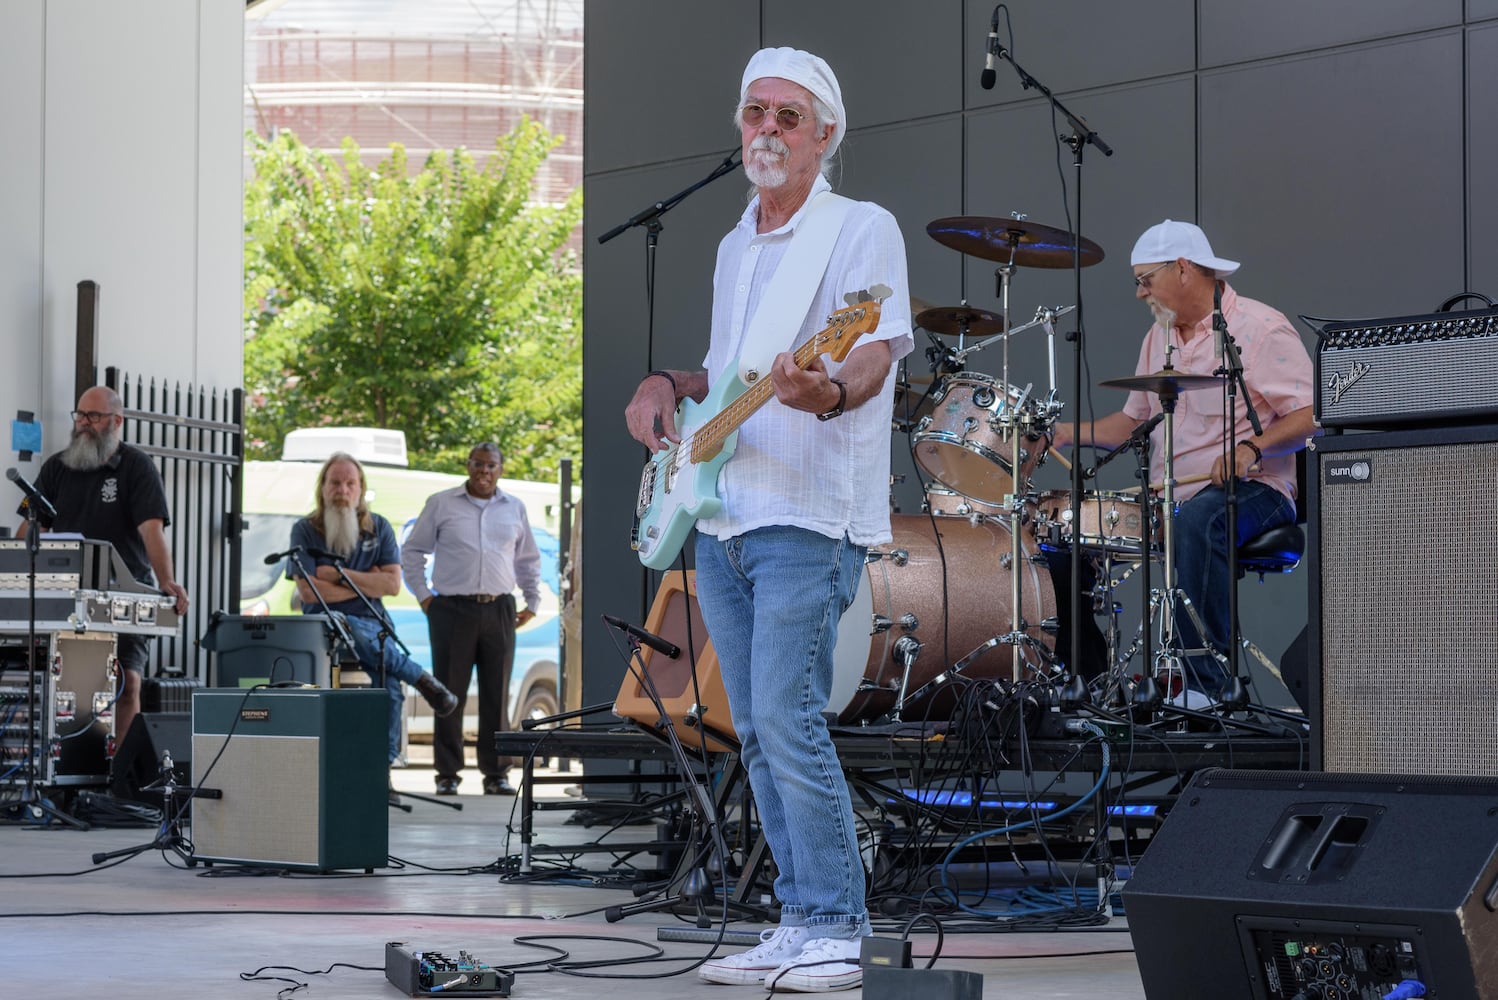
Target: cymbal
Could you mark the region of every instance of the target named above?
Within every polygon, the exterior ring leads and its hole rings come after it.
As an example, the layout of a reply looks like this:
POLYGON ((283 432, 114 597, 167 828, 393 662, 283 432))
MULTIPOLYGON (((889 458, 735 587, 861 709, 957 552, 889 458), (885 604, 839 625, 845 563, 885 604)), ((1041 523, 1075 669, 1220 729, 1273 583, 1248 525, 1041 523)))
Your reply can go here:
POLYGON ((1004 318, 994 312, 963 306, 941 306, 924 310, 915 317, 916 325, 933 333, 952 335, 987 336, 1004 331, 1004 318))
POLYGON ((1169 367, 1149 374, 1109 379, 1099 382, 1099 386, 1154 393, 1158 395, 1172 395, 1184 391, 1214 387, 1222 384, 1222 377, 1215 375, 1188 374, 1169 367))
POLYGON ((940 243, 965 254, 988 260, 1008 262, 1012 254, 1015 265, 1037 268, 1070 268, 1073 263, 1073 245, 1080 245, 1080 262, 1083 267, 1098 263, 1105 257, 1102 248, 1084 237, 1077 244, 1068 232, 1023 220, 969 216, 939 218, 927 225, 927 233, 940 243))
POLYGON ((937 307, 935 303, 925 300, 914 295, 910 295, 909 299, 912 317, 913 321, 921 313, 937 307))

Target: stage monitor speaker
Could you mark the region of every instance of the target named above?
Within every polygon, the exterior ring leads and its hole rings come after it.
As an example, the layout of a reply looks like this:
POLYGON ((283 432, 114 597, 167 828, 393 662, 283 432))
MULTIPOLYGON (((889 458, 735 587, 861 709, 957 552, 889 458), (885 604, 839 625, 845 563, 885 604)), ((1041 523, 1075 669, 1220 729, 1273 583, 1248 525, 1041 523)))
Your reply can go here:
POLYGON ((1314 769, 1346 772, 1391 772, 1498 776, 1498 714, 1493 711, 1493 681, 1498 672, 1498 426, 1328 436, 1314 441, 1310 496, 1310 694, 1314 769))
POLYGON ((147 786, 158 784, 162 778, 163 753, 169 753, 172 761, 174 781, 183 788, 190 784, 192 755, 190 711, 175 712, 141 712, 137 714, 115 753, 111 768, 111 794, 117 798, 146 802, 159 807, 164 803, 162 793, 156 789, 147 790, 147 786))
POLYGON ((388 852, 388 744, 389 694, 384 690, 289 689, 257 691, 201 689, 193 693, 193 785, 221 792, 221 798, 193 798, 192 817, 193 856, 199 860, 318 871, 386 867, 388 852))
POLYGON ((709 752, 735 751, 737 744, 718 664, 696 600, 695 571, 687 571, 685 584, 680 570, 665 573, 643 628, 677 645, 682 652, 675 660, 642 645, 636 667, 627 672, 614 706, 614 714, 652 728, 664 729, 660 713, 636 670, 642 669, 654 688, 685 747, 701 748, 705 740, 709 752))
POLYGON ((1196 774, 1137 863, 1121 892, 1147 1000, 1208 996, 1229 1000, 1384 997, 1404 980, 1419 980, 1429 997, 1495 1000, 1498 992, 1498 779, 1276 771, 1210 770, 1196 774))

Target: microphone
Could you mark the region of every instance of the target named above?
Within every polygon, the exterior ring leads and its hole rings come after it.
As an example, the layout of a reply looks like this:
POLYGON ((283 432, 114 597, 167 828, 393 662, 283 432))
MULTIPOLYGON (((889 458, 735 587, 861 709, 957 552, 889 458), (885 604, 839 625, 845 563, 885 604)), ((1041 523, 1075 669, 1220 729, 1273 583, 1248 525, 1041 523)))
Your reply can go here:
POLYGON ((679 646, 665 639, 617 617, 605 614, 601 617, 609 625, 626 633, 645 645, 667 657, 673 659, 679 658, 681 651, 679 646))
POLYGON ((997 52, 1002 51, 998 33, 998 7, 996 6, 994 12, 986 45, 986 54, 985 67, 980 76, 980 86, 987 91, 993 89, 996 81, 996 68, 998 60, 997 52))
POLYGON ((32 484, 25 479, 15 467, 6 470, 6 477, 20 488, 26 496, 30 506, 34 508, 39 518, 44 519, 50 523, 57 519, 57 512, 52 503, 32 484))
POLYGON ((302 546, 295 546, 282 552, 274 553, 267 555, 264 559, 265 565, 273 565, 292 555, 294 553, 305 551, 302 546))
POLYGON ((1222 313, 1222 303, 1221 282, 1214 278, 1214 317, 1213 322, 1216 356, 1219 361, 1223 359, 1225 351, 1224 338, 1226 327, 1225 319, 1222 313))
POLYGON ((1123 441, 1109 452, 1094 466, 1084 471, 1084 478, 1093 478, 1098 471, 1114 458, 1135 444, 1146 439, 1157 425, 1163 421, 1165 415, 1163 410, 1137 425, 1123 441))

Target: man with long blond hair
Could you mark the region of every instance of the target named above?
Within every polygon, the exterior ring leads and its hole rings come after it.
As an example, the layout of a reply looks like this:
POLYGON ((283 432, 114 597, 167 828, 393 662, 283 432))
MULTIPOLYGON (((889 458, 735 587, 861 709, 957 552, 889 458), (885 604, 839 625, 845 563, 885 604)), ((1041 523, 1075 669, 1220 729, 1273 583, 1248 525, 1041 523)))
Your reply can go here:
POLYGON ((362 465, 350 454, 335 451, 319 470, 313 512, 292 526, 291 547, 302 549, 301 560, 312 576, 301 577, 294 562, 288 564, 287 574, 295 580, 304 613, 321 613, 323 603, 332 612, 344 614, 354 641, 354 654, 372 677, 383 677, 390 699, 388 760, 394 761, 399 752, 404 682, 413 685, 440 718, 456 710, 459 699, 394 644, 380 640, 382 624, 373 607, 383 613, 382 598, 397 594, 401 585, 399 547, 389 521, 368 509, 366 477, 362 465), (338 565, 357 590, 344 584, 338 565))

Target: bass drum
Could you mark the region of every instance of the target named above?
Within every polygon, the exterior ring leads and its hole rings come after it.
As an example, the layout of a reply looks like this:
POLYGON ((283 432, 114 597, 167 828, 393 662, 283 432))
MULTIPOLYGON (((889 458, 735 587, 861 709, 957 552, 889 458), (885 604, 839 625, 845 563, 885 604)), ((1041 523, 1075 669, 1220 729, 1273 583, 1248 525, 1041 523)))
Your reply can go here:
MULTIPOLYGON (((960 677, 989 679, 1012 678, 1012 646, 994 641, 1012 631, 1011 540, 1004 524, 951 517, 932 519, 922 515, 892 515, 892 543, 870 548, 858 595, 841 620, 835 656, 835 675, 829 706, 843 725, 874 720, 896 708, 904 666, 897 644, 906 635, 921 643, 907 681, 902 721, 939 718, 953 710, 961 683, 933 685, 934 678, 961 662, 960 677)), ((1034 667, 1048 662, 1054 650, 1057 606, 1048 566, 1027 532, 1023 532, 1019 571, 1022 611, 1026 641, 1020 643, 1022 662, 1034 667)))

